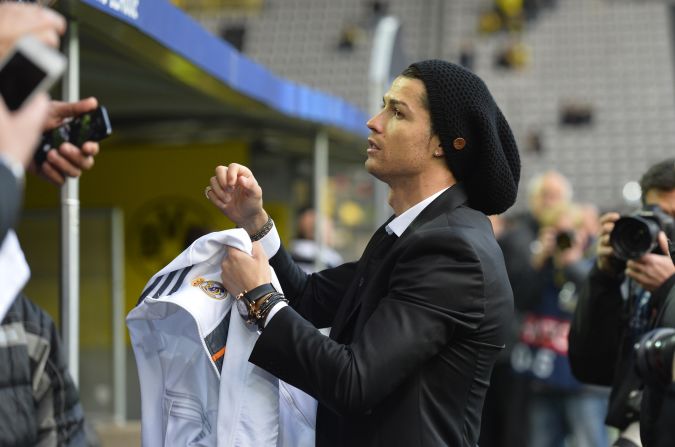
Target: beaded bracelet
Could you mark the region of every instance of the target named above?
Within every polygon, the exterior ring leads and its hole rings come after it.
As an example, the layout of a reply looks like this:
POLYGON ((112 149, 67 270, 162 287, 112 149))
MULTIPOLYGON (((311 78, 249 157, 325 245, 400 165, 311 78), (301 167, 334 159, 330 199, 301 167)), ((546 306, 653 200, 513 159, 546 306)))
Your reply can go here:
POLYGON ((256 323, 260 331, 264 330, 264 325, 268 315, 271 310, 276 304, 280 302, 284 302, 288 303, 288 301, 283 294, 279 293, 273 293, 266 297, 264 302, 261 305, 256 315, 257 319, 256 323))
POLYGON ((270 232, 274 224, 272 218, 268 216, 268 220, 267 221, 258 231, 251 235, 250 236, 251 241, 253 242, 257 241, 261 239, 270 232))

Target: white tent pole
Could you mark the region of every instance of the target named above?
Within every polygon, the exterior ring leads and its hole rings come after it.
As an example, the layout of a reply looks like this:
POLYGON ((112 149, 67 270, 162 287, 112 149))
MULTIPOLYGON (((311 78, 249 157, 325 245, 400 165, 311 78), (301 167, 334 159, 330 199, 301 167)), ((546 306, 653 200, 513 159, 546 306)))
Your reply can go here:
POLYGON ((114 421, 119 424, 126 422, 126 398, 127 386, 126 379, 125 306, 124 283, 124 223, 123 212, 115 207, 112 212, 111 227, 112 239, 111 237, 112 293, 113 355, 113 389, 114 421))
MULTIPOLYGON (((79 239, 80 226, 79 215, 79 178, 67 178, 65 185, 61 189, 61 258, 60 268, 61 278, 61 331, 64 349, 70 373, 76 385, 79 383, 79 239)), ((67 69, 63 81, 63 100, 68 101, 74 101, 79 99, 79 36, 78 23, 72 19, 69 24, 65 42, 65 52, 68 59, 67 69)))
POLYGON ((328 178, 329 150, 329 141, 328 136, 325 130, 319 130, 315 138, 313 171, 314 169, 314 192, 313 205, 315 213, 314 234, 314 239, 317 246, 317 255, 314 262, 314 268, 317 272, 325 268, 322 255, 325 251, 324 224, 326 204, 326 191, 328 178))

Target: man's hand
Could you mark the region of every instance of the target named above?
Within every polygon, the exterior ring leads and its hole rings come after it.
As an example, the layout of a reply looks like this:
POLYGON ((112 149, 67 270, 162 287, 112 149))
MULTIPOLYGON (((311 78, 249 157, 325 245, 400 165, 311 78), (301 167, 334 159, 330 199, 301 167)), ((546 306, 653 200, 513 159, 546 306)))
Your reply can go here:
POLYGON ((22 35, 30 34, 37 38, 47 45, 57 48, 60 42, 60 36, 63 35, 66 29, 66 21, 63 16, 52 10, 36 5, 21 3, 0 3, 0 57, 4 56, 7 52, 22 35))
POLYGON ((263 208, 262 190, 252 173, 247 167, 234 163, 227 166, 217 166, 216 175, 210 178, 210 191, 207 187, 207 195, 210 201, 224 213, 231 220, 251 234, 257 232, 267 221, 268 217, 263 208))
POLYGON ((658 236, 659 245, 664 255, 649 253, 636 260, 628 260, 626 268, 626 275, 632 278, 642 286, 646 290, 653 292, 657 289, 669 278, 675 274, 675 265, 669 254, 666 236, 664 232, 660 232, 658 236))
POLYGON ((249 291, 260 285, 271 282, 271 275, 268 260, 260 243, 254 242, 251 256, 233 247, 226 247, 227 252, 221 263, 222 272, 221 277, 223 284, 231 295, 236 296, 244 291, 249 291))
POLYGON ((585 248, 589 237, 588 236, 583 229, 577 229, 568 231, 574 235, 570 247, 562 250, 558 249, 555 251, 554 258, 554 265, 561 269, 581 261, 584 257, 585 248))
POLYGON ((533 247, 531 259, 531 265, 536 270, 541 270, 549 259, 553 256, 555 250, 556 238, 556 228, 549 226, 541 228, 538 235, 538 239, 533 243, 533 247))
POLYGON ((607 274, 615 276, 621 272, 616 272, 615 265, 617 259, 610 244, 610 234, 614 227, 615 223, 621 216, 615 212, 609 212, 600 217, 600 232, 596 251, 597 253, 597 258, 596 262, 599 269, 607 274))
MULTIPOLYGON (((80 149, 69 143, 64 143, 58 148, 49 151, 45 162, 39 167, 32 162, 29 167, 30 171, 39 175, 56 185, 62 185, 67 177, 79 177, 83 170, 90 170, 94 164, 94 157, 99 153, 99 146, 97 142, 85 142, 80 149)), ((43 130, 50 130, 63 124, 66 120, 96 109, 99 105, 96 98, 91 97, 77 101, 68 103, 60 101, 51 101, 48 116, 43 130)))
POLYGON ((39 138, 42 127, 47 115, 48 105, 48 97, 44 92, 37 95, 15 112, 10 112, 0 97, 0 152, 12 160, 26 167, 31 159, 39 138))

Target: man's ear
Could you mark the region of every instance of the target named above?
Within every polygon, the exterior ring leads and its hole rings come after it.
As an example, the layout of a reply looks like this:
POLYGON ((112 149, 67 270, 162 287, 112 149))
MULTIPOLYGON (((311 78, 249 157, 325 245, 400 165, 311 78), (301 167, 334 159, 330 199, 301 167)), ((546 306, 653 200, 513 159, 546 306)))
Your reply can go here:
POLYGON ((444 153, 439 137, 435 134, 431 134, 429 140, 429 144, 428 146, 431 150, 434 157, 443 157, 444 153))

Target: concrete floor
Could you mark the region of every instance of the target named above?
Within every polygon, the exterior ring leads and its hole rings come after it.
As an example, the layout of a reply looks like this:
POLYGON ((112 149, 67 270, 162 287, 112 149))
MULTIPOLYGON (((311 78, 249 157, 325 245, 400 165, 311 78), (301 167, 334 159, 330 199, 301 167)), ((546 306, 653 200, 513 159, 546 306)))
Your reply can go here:
POLYGON ((141 447, 141 440, 140 436, 141 432, 141 426, 140 421, 136 421, 132 422, 128 422, 123 425, 113 424, 98 424, 94 427, 101 442, 102 447, 141 447))

